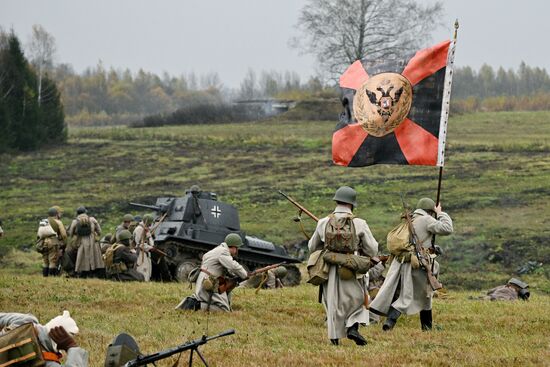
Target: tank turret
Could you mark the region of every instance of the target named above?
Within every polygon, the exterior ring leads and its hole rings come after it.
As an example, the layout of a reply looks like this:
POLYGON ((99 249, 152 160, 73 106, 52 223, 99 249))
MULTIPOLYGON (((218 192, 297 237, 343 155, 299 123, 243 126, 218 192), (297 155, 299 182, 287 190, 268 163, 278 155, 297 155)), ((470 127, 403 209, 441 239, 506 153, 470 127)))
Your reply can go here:
POLYGON ((195 190, 187 190, 184 197, 159 197, 154 205, 129 203, 133 206, 157 212, 156 221, 162 220, 155 228, 155 246, 166 254, 166 262, 171 273, 176 279, 185 282, 190 271, 200 265, 202 255, 217 246, 224 241, 226 235, 230 233, 236 233, 240 235, 244 244, 239 250, 236 260, 251 271, 257 268, 286 261, 288 273, 284 280, 285 285, 297 285, 300 281, 300 271, 294 264, 302 262, 289 255, 284 247, 275 244, 271 242, 247 235, 241 229, 238 211, 233 205, 218 201, 216 193, 195 190))

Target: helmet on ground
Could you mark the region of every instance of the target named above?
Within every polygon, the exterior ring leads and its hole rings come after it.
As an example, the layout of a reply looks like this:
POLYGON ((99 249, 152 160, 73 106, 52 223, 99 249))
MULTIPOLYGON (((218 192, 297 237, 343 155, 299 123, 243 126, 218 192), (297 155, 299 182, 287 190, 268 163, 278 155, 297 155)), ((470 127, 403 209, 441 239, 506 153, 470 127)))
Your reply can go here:
POLYGON ((241 247, 243 244, 242 238, 236 233, 229 233, 225 238, 225 243, 230 247, 241 247))
POLYGON ((58 210, 54 207, 52 207, 48 209, 48 216, 50 217, 54 217, 58 215, 58 210))
POLYGON ((77 215, 82 214, 83 214, 87 213, 87 209, 83 206, 79 206, 81 207, 78 207, 76 211, 77 215))
POLYGON ((127 230, 123 230, 118 233, 117 238, 118 241, 129 240, 132 236, 132 234, 127 230))
POLYGON ((428 198, 422 198, 418 201, 417 205, 417 209, 419 209, 435 211, 435 207, 436 205, 434 201, 432 199, 428 198))
POLYGON ((149 225, 153 223, 153 216, 151 214, 147 214, 143 216, 143 222, 147 225, 149 225))
POLYGON ((333 198, 334 201, 341 202, 353 205, 354 208, 357 207, 356 196, 356 192, 353 188, 346 186, 341 186, 335 193, 334 197, 333 198))
POLYGON ((278 278, 280 279, 284 278, 287 274, 288 273, 287 269, 283 266, 279 266, 273 270, 274 275, 278 278))
POLYGON ((130 222, 134 220, 134 216, 131 214, 125 214, 123 217, 123 222, 130 222))

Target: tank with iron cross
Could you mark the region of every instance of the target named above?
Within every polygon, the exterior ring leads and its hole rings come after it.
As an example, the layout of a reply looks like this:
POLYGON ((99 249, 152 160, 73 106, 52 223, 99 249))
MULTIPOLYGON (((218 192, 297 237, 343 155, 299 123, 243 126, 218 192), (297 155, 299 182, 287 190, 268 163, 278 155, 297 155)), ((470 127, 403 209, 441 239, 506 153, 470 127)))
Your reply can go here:
POLYGON ((215 193, 201 190, 194 184, 183 197, 158 197, 154 205, 129 203, 133 206, 151 210, 156 212, 156 221, 161 223, 154 227, 155 246, 166 254, 165 260, 171 275, 180 281, 187 282, 187 276, 192 269, 200 265, 202 255, 220 244, 228 233, 237 233, 242 237, 244 244, 239 250, 236 260, 251 271, 257 268, 286 261, 287 275, 283 281, 285 285, 292 286, 300 283, 300 271, 294 264, 302 262, 289 255, 284 247, 255 237, 246 235, 241 229, 238 211, 233 205, 219 201, 215 193))

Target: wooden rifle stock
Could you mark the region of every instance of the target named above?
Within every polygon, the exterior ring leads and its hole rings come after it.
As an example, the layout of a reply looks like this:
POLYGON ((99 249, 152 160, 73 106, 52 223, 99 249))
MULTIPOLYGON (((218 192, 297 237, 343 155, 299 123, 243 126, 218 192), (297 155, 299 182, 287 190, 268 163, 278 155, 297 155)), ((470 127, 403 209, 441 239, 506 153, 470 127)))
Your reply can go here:
MULTIPOLYGON (((218 279, 219 285, 218 290, 220 294, 225 292, 229 292, 233 290, 239 283, 241 279, 234 277, 229 277, 219 276, 218 279)), ((268 271, 276 268, 287 263, 285 262, 269 265, 259 269, 254 270, 248 275, 246 279, 248 279, 259 274, 264 273, 268 271)))
POLYGON ((443 288, 443 286, 432 273, 431 265, 428 259, 423 252, 422 244, 419 242, 413 225, 411 216, 408 210, 405 207, 405 215, 411 235, 411 241, 415 248, 415 252, 418 259, 422 268, 426 271, 428 281, 431 287, 434 291, 443 288))
POLYGON ((300 210, 300 213, 303 213, 302 212, 309 216, 310 218, 317 222, 320 220, 313 214, 303 206, 300 204, 295 200, 280 190, 278 190, 279 193, 294 205, 300 210))

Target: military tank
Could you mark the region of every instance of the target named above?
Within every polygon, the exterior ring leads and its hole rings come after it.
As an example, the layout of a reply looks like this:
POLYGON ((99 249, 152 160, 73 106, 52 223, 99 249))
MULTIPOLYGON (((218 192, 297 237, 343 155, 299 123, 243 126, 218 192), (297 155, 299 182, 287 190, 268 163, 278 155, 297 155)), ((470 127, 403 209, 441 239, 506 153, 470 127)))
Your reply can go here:
POLYGON ((230 204, 218 201, 216 193, 201 191, 194 185, 183 197, 158 197, 154 205, 150 205, 131 202, 132 206, 157 212, 155 220, 158 224, 154 224, 155 246, 166 254, 165 259, 168 269, 173 277, 182 282, 187 282, 188 275, 191 270, 200 265, 203 254, 214 248, 224 241, 227 234, 236 233, 240 235, 244 244, 239 250, 236 260, 250 271, 269 265, 284 262, 288 272, 283 282, 287 287, 300 284, 301 275, 297 265, 301 261, 289 255, 285 248, 270 242, 248 235, 241 230, 238 210, 230 204))

